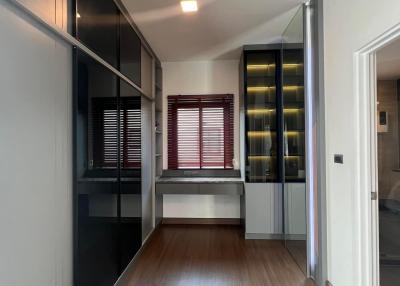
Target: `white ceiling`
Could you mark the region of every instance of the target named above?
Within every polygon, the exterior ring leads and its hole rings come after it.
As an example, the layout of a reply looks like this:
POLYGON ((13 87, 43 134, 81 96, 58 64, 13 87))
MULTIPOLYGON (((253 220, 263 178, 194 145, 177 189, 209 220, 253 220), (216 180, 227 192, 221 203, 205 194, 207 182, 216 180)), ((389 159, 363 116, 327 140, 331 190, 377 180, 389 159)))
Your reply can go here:
POLYGON ((240 47, 245 44, 255 44, 276 42, 280 40, 280 36, 296 11, 302 0, 198 0, 199 9, 198 13, 188 14, 182 13, 179 0, 122 0, 142 33, 161 61, 179 61, 225 59, 238 59, 240 55, 240 47))
POLYGON ((395 80, 400 79, 400 40, 398 40, 385 47, 378 51, 377 56, 377 75, 378 79, 383 80, 395 80))

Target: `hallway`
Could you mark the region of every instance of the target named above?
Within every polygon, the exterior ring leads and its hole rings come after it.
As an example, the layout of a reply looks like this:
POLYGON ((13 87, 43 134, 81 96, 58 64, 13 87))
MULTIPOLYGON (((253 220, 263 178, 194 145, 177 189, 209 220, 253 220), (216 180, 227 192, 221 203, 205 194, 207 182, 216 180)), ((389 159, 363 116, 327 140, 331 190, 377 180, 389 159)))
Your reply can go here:
POLYGON ((245 240, 240 226, 194 225, 162 225, 154 234, 127 276, 127 282, 121 284, 125 286, 148 285, 183 285, 187 286, 208 285, 249 285, 310 286, 315 284, 306 278, 289 253, 284 247, 280 241, 256 240, 245 240))

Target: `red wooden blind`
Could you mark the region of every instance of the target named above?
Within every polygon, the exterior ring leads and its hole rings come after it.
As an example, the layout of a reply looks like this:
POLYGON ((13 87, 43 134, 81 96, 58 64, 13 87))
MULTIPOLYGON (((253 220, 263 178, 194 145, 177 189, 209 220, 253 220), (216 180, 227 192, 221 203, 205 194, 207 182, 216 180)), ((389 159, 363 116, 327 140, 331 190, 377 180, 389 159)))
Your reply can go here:
POLYGON ((120 113, 118 126, 118 106, 116 98, 92 98, 92 126, 89 126, 90 137, 92 141, 88 146, 93 146, 93 168, 116 168, 118 162, 118 139, 120 144, 120 162, 122 168, 139 168, 141 163, 141 115, 140 104, 136 98, 119 98, 120 113), (118 127, 119 131, 119 140, 118 137, 118 127))
POLYGON ((181 95, 168 97, 168 169, 229 169, 233 168, 232 162, 233 156, 233 95, 200 95, 196 96, 181 95))

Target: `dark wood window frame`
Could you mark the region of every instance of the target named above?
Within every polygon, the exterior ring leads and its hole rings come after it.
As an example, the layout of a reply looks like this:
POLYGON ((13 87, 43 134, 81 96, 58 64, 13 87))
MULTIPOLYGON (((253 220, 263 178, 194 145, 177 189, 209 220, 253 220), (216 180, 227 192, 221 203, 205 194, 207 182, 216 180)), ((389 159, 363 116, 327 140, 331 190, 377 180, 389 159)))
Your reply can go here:
MULTIPOLYGON (((233 169, 233 143, 234 99, 232 94, 215 94, 211 95, 172 95, 168 96, 168 169, 233 169), (193 130, 190 132, 190 122, 186 121, 187 133, 183 135, 179 134, 179 127, 178 112, 186 109, 188 111, 192 110, 193 119, 193 130), (197 144, 197 146, 193 146, 193 162, 180 162, 179 157, 179 142, 183 140, 187 140, 185 154, 186 158, 190 157, 190 143, 197 144), (213 127, 210 125, 220 125, 214 128, 214 134, 211 134, 213 127), (192 138, 196 133, 195 128, 198 128, 197 138, 192 138), (218 135, 218 131, 222 129, 222 135, 218 135), (222 114, 218 109, 223 109, 222 114), (223 122, 220 122, 221 118, 223 122)), ((185 118, 189 118, 189 111, 185 118)))

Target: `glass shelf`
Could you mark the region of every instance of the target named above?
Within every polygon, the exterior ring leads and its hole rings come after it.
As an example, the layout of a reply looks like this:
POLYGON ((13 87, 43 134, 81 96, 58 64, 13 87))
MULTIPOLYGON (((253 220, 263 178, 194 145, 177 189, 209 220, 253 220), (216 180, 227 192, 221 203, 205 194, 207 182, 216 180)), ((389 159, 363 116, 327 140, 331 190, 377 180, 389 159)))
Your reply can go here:
POLYGON ((282 58, 283 62, 282 76, 283 92, 283 107, 284 111, 283 122, 284 133, 283 135, 284 163, 285 181, 289 182, 293 181, 298 182, 304 182, 305 178, 305 120, 304 97, 304 67, 303 63, 304 57, 303 50, 289 44, 286 44, 283 50, 282 58), (294 110, 290 112, 285 112, 285 110, 294 110))
POLYGON ((277 106, 277 88, 276 75, 277 55, 276 51, 256 51, 247 53, 245 62, 246 72, 245 86, 246 116, 246 181, 251 182, 270 182, 278 180, 277 133, 277 114, 276 110, 277 106))

